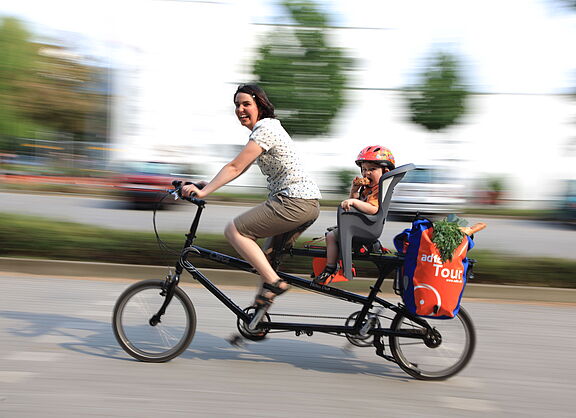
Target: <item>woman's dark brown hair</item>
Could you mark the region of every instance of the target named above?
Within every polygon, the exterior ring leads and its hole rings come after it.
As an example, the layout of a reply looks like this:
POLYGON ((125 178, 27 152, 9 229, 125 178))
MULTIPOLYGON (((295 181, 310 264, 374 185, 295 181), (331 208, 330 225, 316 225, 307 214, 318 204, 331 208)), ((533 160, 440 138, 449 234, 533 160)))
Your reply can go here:
POLYGON ((252 96, 259 110, 259 119, 268 118, 275 118, 274 107, 268 98, 266 94, 262 88, 255 84, 244 84, 239 86, 234 94, 234 102, 238 93, 244 93, 248 94, 252 96))

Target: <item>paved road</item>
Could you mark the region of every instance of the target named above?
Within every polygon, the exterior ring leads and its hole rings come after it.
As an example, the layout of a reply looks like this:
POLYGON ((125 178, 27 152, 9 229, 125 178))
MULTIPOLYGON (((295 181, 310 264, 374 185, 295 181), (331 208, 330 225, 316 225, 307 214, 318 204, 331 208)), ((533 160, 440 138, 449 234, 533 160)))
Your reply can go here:
MULTIPOLYGON (((109 228, 136 230, 153 231, 151 211, 129 210, 121 201, 64 195, 47 195, 39 196, 11 193, 0 193, 1 211, 46 216, 52 218, 96 225, 109 228)), ((492 218, 488 219, 468 218, 471 223, 482 221, 488 224, 487 229, 478 234, 476 238, 477 248, 508 252, 529 256, 542 256, 572 259, 576 259, 576 230, 555 223, 536 221, 492 218)), ((222 233, 226 223, 236 215, 246 210, 246 206, 221 205, 209 202, 203 216, 199 231, 209 233, 222 233)), ((157 220, 159 231, 183 232, 189 228, 195 209, 193 205, 185 202, 173 206, 171 210, 159 211, 157 220)), ((318 220, 310 227, 305 236, 313 237, 322 236, 326 228, 336 224, 335 211, 327 210, 322 212, 318 220)), ((408 222, 393 222, 386 223, 382 236, 382 241, 385 246, 392 246, 392 238, 408 226, 408 222)))
MULTIPOLYGON (((417 417, 483 417, 487 416, 574 417, 576 385, 576 334, 567 331, 576 321, 576 305, 464 301, 477 326, 478 343, 476 352, 469 366, 457 376, 444 382, 420 382, 409 377, 395 365, 377 357, 371 348, 360 348, 350 353, 343 352, 344 340, 333 336, 296 337, 292 334, 277 334, 260 343, 252 343, 244 349, 233 348, 224 341, 234 330, 234 316, 205 290, 189 285, 184 286, 196 306, 198 317, 197 333, 189 349, 175 360, 164 364, 141 363, 133 360, 120 349, 112 334, 110 318, 114 301, 129 281, 77 280, 4 274, 0 278, 0 416, 4 418, 35 417, 230 417, 417 417)), ((274 308, 276 312, 304 312, 312 306, 315 314, 348 315, 350 305, 313 294, 292 291, 281 297, 274 308)), ((228 290, 240 306, 251 302, 252 291, 228 290)))

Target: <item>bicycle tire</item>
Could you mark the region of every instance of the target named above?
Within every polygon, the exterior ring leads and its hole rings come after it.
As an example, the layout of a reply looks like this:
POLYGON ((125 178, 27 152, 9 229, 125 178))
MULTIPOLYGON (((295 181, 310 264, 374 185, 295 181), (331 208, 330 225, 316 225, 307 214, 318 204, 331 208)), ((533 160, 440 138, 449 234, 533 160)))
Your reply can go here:
POLYGON ((153 326, 149 323, 150 319, 161 307, 165 297, 161 294, 165 280, 152 279, 135 283, 126 289, 119 297, 114 307, 112 324, 115 336, 121 347, 130 355, 138 360, 148 362, 166 362, 176 357, 186 350, 193 338, 196 327, 196 314, 192 302, 181 288, 176 287, 173 297, 159 323, 153 326))
MULTIPOLYGON (((471 318, 464 308, 460 307, 458 315, 451 319, 424 319, 438 331, 441 337, 441 343, 436 347, 428 347, 423 340, 390 335, 389 340, 391 352, 398 365, 408 374, 420 380, 444 380, 460 372, 469 362, 474 352, 476 341, 475 330, 471 318)), ((398 331, 404 329, 417 329, 423 327, 414 323, 400 311, 391 322, 391 330, 398 331)))

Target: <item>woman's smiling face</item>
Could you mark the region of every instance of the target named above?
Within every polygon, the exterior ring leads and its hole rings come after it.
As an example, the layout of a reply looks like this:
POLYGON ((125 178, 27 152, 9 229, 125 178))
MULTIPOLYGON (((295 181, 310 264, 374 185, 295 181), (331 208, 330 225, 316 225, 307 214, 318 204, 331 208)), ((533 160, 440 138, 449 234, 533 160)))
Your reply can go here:
POLYGON ((258 121, 259 114, 259 110, 255 101, 253 97, 249 94, 240 92, 236 96, 234 101, 235 105, 235 112, 237 117, 242 125, 252 130, 254 126, 258 121))

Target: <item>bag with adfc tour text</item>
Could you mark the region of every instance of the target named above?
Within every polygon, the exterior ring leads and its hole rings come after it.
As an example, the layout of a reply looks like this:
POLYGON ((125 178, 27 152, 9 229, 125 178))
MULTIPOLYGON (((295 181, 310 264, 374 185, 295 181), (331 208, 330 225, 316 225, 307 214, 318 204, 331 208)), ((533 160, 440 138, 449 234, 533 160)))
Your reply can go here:
MULTIPOLYGON (((412 228, 405 230, 394 238, 394 244, 397 250, 405 255, 404 264, 401 274, 396 285, 405 305, 410 312, 420 316, 447 319, 455 317, 458 313, 461 299, 466 283, 469 264, 467 253, 474 245, 471 235, 471 228, 467 228, 460 243, 453 253, 451 260, 442 260, 441 254, 435 243, 432 242, 434 228, 432 222, 427 219, 417 219, 412 224, 412 228)), ((486 226, 474 225, 475 232, 486 226)))

